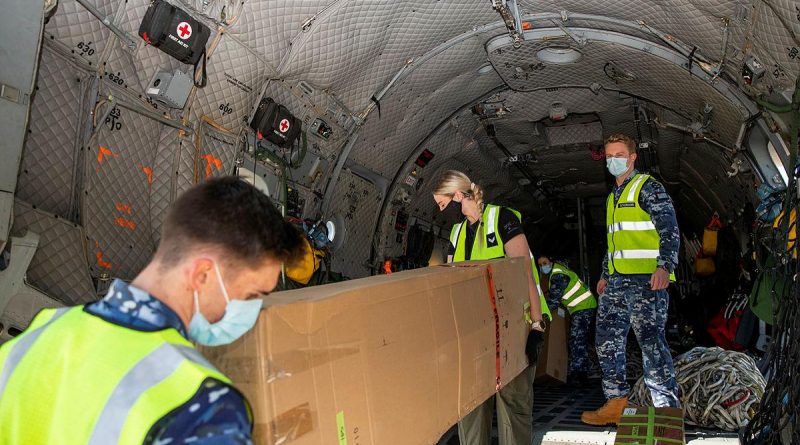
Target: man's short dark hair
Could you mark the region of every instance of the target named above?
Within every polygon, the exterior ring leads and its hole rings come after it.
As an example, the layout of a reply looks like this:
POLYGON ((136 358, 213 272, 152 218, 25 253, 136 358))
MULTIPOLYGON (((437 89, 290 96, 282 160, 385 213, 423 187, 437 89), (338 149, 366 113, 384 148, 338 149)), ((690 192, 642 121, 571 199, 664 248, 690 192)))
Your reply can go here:
POLYGON ((222 251, 227 260, 250 263, 254 266, 268 258, 290 262, 302 254, 302 238, 298 229, 284 219, 266 195, 237 177, 231 176, 213 179, 193 187, 177 198, 168 211, 162 229, 161 240, 158 250, 159 260, 165 265, 173 264, 182 259, 184 255, 198 248, 211 247, 222 251))
POLYGON ((637 144, 635 140, 629 136, 625 134, 621 133, 613 133, 605 140, 604 145, 605 146, 611 143, 622 143, 626 145, 630 154, 635 154, 637 150, 637 144))

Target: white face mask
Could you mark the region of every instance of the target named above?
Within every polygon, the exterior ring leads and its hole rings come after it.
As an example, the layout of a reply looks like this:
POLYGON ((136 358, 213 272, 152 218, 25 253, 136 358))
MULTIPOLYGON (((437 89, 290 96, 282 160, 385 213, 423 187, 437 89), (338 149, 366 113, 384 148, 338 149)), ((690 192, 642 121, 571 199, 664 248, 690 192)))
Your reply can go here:
POLYGON ((194 290, 194 302, 195 312, 190 322, 188 335, 193 341, 206 346, 216 346, 230 343, 239 338, 252 328, 257 320, 263 303, 261 299, 245 300, 231 300, 223 281, 219 268, 215 262, 215 271, 224 297, 226 301, 226 309, 222 319, 215 323, 210 323, 200 311, 198 291, 194 290))
POLYGON ((627 163, 629 158, 619 158, 613 157, 606 160, 608 171, 616 177, 618 177, 625 173, 628 169, 627 163))

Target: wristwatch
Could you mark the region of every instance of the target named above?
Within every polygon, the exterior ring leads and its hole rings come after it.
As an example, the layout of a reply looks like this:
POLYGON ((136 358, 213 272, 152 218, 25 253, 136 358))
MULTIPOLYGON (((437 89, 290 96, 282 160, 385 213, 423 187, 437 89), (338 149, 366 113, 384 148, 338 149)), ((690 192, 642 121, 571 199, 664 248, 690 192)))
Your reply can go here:
POLYGON ((536 330, 545 331, 547 326, 546 327, 546 323, 544 319, 540 320, 539 320, 532 322, 531 327, 536 330))

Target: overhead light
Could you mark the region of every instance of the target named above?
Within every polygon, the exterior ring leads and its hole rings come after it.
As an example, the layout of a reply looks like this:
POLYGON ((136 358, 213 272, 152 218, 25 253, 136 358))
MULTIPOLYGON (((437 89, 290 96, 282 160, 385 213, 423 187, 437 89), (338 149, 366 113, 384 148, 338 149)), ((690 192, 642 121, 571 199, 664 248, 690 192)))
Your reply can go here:
POLYGON ((569 64, 577 62, 582 56, 581 52, 571 47, 555 46, 551 46, 539 50, 536 54, 537 59, 544 63, 553 64, 569 64))
POLYGON ((480 75, 486 75, 491 73, 495 70, 491 64, 487 64, 485 65, 480 67, 476 72, 480 75))

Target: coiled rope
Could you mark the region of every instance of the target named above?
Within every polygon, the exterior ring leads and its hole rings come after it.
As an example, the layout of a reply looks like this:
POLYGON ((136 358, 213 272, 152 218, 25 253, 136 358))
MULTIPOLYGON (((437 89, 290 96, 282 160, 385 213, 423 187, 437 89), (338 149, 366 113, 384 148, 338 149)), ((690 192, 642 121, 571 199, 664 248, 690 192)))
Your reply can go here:
MULTIPOLYGON (((717 428, 728 431, 737 431, 749 423, 757 411, 765 390, 766 383, 755 362, 751 357, 743 353, 725 350, 718 347, 709 348, 697 347, 680 356, 674 364, 681 397, 681 402, 685 411, 685 421, 689 424, 710 428, 717 428)), ((631 403, 638 405, 652 405, 650 393, 641 377, 632 388, 631 403)))

